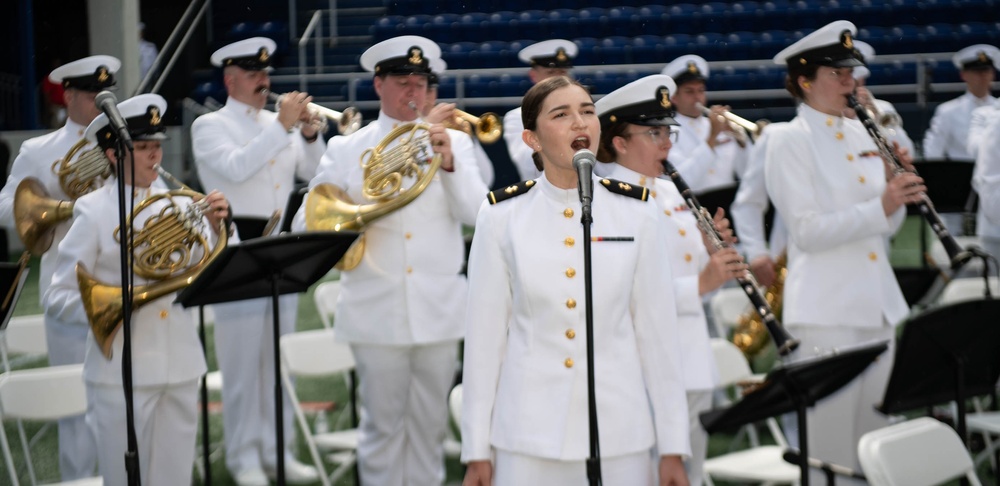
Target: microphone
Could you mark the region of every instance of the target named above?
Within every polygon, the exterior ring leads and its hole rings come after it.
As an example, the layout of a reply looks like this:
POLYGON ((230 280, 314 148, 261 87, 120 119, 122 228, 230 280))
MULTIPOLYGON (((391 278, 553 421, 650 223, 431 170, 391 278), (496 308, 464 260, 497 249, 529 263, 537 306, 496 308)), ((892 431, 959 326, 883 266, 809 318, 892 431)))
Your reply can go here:
POLYGON ((105 90, 97 94, 95 98, 95 105, 106 115, 113 130, 115 130, 120 140, 122 140, 129 150, 133 150, 133 144, 129 133, 127 124, 122 117, 120 112, 117 107, 117 98, 112 92, 105 90))
POLYGON ((573 165, 577 172, 578 176, 578 190, 581 201, 585 209, 589 210, 590 204, 592 200, 593 186, 593 180, 592 178, 593 170, 596 160, 594 153, 587 149, 581 149, 574 154, 573 159, 573 165))

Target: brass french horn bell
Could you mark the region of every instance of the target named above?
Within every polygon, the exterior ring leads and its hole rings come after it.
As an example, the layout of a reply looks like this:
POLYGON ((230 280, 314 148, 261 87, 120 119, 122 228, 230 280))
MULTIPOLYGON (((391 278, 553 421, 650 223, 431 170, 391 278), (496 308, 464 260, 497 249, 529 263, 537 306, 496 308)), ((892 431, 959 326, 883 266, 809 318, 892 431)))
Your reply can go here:
POLYGON ((25 247, 32 255, 41 256, 51 247, 58 224, 72 218, 74 202, 53 199, 38 179, 29 177, 22 180, 16 189, 13 204, 15 227, 19 236, 25 247))

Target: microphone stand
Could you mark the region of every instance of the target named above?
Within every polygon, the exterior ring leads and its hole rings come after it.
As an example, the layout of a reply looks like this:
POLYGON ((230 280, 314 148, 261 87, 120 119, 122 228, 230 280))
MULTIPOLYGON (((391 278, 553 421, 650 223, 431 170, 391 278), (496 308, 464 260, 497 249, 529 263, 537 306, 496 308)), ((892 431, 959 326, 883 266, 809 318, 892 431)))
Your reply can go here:
POLYGON ((595 385, 593 323, 591 255, 591 226, 593 221, 591 211, 591 197, 584 197, 581 187, 581 199, 582 207, 581 222, 583 226, 584 269, 585 297, 586 344, 587 364, 588 398, 589 444, 590 455, 586 462, 588 482, 590 486, 602 485, 599 443, 599 435, 596 402, 595 385))
MULTIPOLYGON (((133 392, 131 330, 132 302, 132 276, 131 253, 133 233, 128 225, 125 209, 125 197, 126 189, 124 169, 124 156, 127 149, 133 175, 134 173, 134 152, 119 138, 115 148, 118 192, 118 210, 120 235, 127 231, 129 236, 126 243, 125 237, 120 237, 120 249, 122 304, 122 329, 123 335, 122 368, 123 389, 125 396, 127 447, 124 458, 128 486, 137 486, 141 485, 137 447, 133 406, 133 392)), ((134 196, 130 201, 134 204, 134 196)))

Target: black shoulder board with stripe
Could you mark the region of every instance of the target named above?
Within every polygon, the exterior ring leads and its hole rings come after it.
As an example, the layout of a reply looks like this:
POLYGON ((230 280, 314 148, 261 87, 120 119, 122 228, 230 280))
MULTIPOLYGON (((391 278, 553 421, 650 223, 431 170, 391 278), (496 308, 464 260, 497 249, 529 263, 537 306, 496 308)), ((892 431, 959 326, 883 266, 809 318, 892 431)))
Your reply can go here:
POLYGON ((634 186, 624 182, 613 179, 604 178, 600 180, 601 185, 608 189, 611 192, 630 197, 644 201, 648 200, 649 191, 645 187, 639 186, 634 186))
POLYGON ((534 180, 527 180, 505 187, 505 188, 492 191, 488 194, 488 199, 491 205, 528 192, 535 184, 534 180))

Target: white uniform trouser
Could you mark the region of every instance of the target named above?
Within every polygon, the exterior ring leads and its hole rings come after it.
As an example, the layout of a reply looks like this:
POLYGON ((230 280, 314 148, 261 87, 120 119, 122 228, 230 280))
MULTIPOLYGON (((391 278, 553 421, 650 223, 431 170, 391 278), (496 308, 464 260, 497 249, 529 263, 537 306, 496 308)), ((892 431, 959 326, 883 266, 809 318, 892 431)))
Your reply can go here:
MULTIPOLYGON (((141 483, 145 486, 174 486, 191 484, 198 421, 197 406, 198 380, 194 380, 180 384, 157 387, 136 387, 133 392, 135 429, 138 445, 138 454, 141 483)), ((102 385, 87 383, 88 416, 99 444, 100 471, 106 486, 127 485, 124 459, 127 443, 125 398, 121 385, 102 385)))
POLYGON ((458 345, 457 341, 421 345, 390 346, 352 343, 351 348, 356 362, 361 410, 359 452, 360 477, 364 484, 383 486, 413 486, 440 485, 444 479, 444 457, 443 444, 448 424, 447 398, 454 379, 458 345))
MULTIPOLYGON (((274 374, 273 325, 271 298, 262 298, 215 305, 215 346, 219 368, 223 377, 222 397, 226 466, 235 475, 247 470, 267 467, 273 469, 277 463, 274 387, 276 378, 274 374)), ((295 331, 299 294, 290 294, 279 297, 280 320, 280 335, 295 331)), ((296 438, 293 423, 294 413, 287 391, 283 395, 283 418, 286 460, 292 459, 291 448, 296 438)))
MULTIPOLYGON (((547 459, 524 455, 496 448, 496 457, 494 470, 493 485, 500 486, 539 485, 554 486, 579 486, 588 484, 585 460, 566 461, 547 459)), ((627 455, 601 458, 601 472, 602 484, 610 486, 650 486, 654 484, 654 469, 657 465, 648 451, 627 455)))
POLYGON ((713 390, 690 390, 686 392, 689 414, 689 422, 691 453, 691 457, 685 461, 685 468, 691 486, 700 486, 703 481, 703 473, 708 444, 708 434, 705 430, 700 420, 700 414, 710 409, 712 405, 713 390))
MULTIPOLYGON (((68 481, 90 477, 96 473, 98 455, 96 443, 85 414, 58 420, 59 464, 62 481, 68 481)), ((81 337, 59 330, 60 325, 49 325, 50 318, 46 315, 46 337, 50 366, 57 366, 83 363, 86 352, 86 332, 81 337)))
MULTIPOLYGON (((890 340, 890 347, 859 376, 836 392, 821 400, 807 412, 808 453, 812 457, 849 467, 857 471, 862 471, 857 456, 857 446, 862 434, 889 425, 889 417, 874 410, 874 404, 882 401, 892 366, 894 354, 894 327, 865 328, 834 326, 806 326, 788 325, 789 333, 801 341, 799 349, 799 358, 813 357, 817 349, 822 353, 830 352, 835 348, 844 348, 881 340, 890 340)), ((812 484, 826 484, 825 475, 820 471, 813 469, 809 477, 812 484)), ((837 485, 866 484, 866 482, 838 476, 837 485)))

